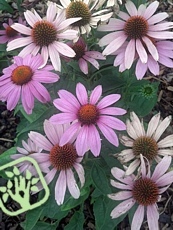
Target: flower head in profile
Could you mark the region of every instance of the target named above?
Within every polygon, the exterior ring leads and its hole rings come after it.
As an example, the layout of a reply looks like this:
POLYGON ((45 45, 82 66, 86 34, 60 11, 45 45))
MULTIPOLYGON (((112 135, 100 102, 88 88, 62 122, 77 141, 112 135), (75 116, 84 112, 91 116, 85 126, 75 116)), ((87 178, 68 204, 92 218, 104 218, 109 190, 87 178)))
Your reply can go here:
POLYGON ((77 98, 71 93, 65 90, 59 90, 58 94, 60 98, 54 100, 54 104, 56 108, 63 112, 58 114, 54 115, 50 118, 51 121, 60 124, 64 124, 68 122, 72 122, 69 128, 65 132, 62 136, 60 141, 60 145, 66 144, 73 136, 77 135, 76 144, 76 149, 79 156, 83 156, 86 151, 90 150, 96 156, 100 155, 101 145, 101 140, 100 135, 98 129, 99 129, 107 140, 115 146, 119 145, 118 137, 114 130, 125 130, 126 128, 125 124, 120 120, 112 116, 115 115, 122 115, 127 112, 123 109, 119 108, 110 106, 119 100, 121 96, 118 94, 111 94, 106 96, 101 99, 102 91, 102 86, 100 85, 94 88, 89 97, 84 84, 78 83, 76 87, 76 94, 77 98))
POLYGON ((39 68, 43 63, 43 59, 40 54, 33 56, 31 54, 24 56, 24 58, 17 56, 14 57, 14 63, 10 66, 4 69, 3 70, 3 74, 0 78, 0 100, 7 101, 7 110, 13 110, 16 106, 20 99, 20 97, 24 109, 26 113, 31 114, 34 107, 34 98, 37 98, 40 102, 45 103, 51 100, 50 95, 47 89, 40 83, 53 83, 59 81, 59 75, 49 71, 53 70, 53 66, 48 65, 39 70, 39 68))
MULTIPOLYGON (((173 42, 164 40, 159 40, 154 42, 157 49, 159 57, 157 62, 154 58, 153 58, 151 54, 148 54, 148 58, 146 63, 142 63, 142 62, 139 56, 136 51, 134 60, 136 61, 135 74, 138 80, 141 80, 145 75, 148 69, 154 76, 159 75, 160 71, 160 64, 163 66, 170 67, 168 68, 173 68, 173 60, 172 62, 173 54, 173 42)), ((126 70, 125 65, 125 54, 127 43, 125 42, 119 49, 112 54, 116 56, 114 61, 114 65, 115 67, 119 66, 119 71, 122 72, 125 70, 126 70)))
MULTIPOLYGON (((85 179, 83 166, 79 163, 82 161, 82 157, 78 157, 74 143, 73 144, 74 140, 72 140, 66 144, 62 146, 59 145, 60 140, 64 132, 68 127, 68 125, 57 125, 53 124, 47 120, 45 120, 44 125, 44 129, 46 137, 36 132, 30 132, 29 135, 30 139, 46 152, 43 156, 43 154, 39 157, 39 153, 37 154, 39 159, 39 164, 42 168, 42 164, 47 164, 50 170, 45 177, 47 184, 51 182, 58 173, 58 178, 55 185, 55 199, 58 205, 63 204, 66 191, 67 187, 72 196, 76 199, 78 199, 80 195, 80 191, 73 173, 74 169, 80 179, 81 187, 84 185, 85 179)), ((38 189, 42 190, 42 186, 38 189)))
POLYGON ((74 50, 76 54, 75 57, 72 58, 77 61, 78 61, 79 67, 81 71, 85 74, 88 74, 88 62, 94 66, 95 68, 99 69, 99 64, 97 60, 105 60, 105 58, 100 52, 96 51, 89 51, 86 44, 82 38, 83 37, 80 37, 77 42, 73 43, 68 43, 69 46, 74 50))
POLYGON ((173 156, 173 149, 170 149, 170 147, 173 147, 173 134, 166 137, 161 140, 160 139, 161 136, 170 124, 171 120, 171 116, 166 117, 162 122, 160 118, 160 113, 154 115, 148 124, 147 132, 145 131, 143 123, 139 119, 137 115, 133 111, 130 115, 131 121, 128 119, 126 123, 128 136, 121 135, 123 136, 119 138, 122 144, 131 148, 123 150, 119 155, 118 153, 118 158, 123 164, 132 161, 127 170, 126 171, 126 175, 133 173, 141 163, 140 158, 141 153, 150 163, 153 159, 157 162, 159 162, 162 156, 168 155, 173 156))
MULTIPOLYGON (((44 156, 45 153, 41 153, 42 151, 42 149, 37 146, 29 137, 26 143, 23 139, 22 143, 23 147, 24 148, 18 147, 17 148, 18 153, 16 154, 11 155, 11 158, 17 160, 15 159, 20 159, 21 157, 28 156, 32 158, 38 162, 36 163, 42 163, 38 166, 40 167, 42 172, 47 173, 50 171, 48 167, 47 166, 47 162, 43 163, 39 160, 44 156)), ((18 165, 21 173, 26 172, 27 169, 29 171, 33 174, 31 175, 36 175, 37 173, 37 172, 33 166, 30 162, 22 162, 18 165)))
POLYGON ((97 11, 94 10, 96 9, 99 2, 99 0, 73 0, 75 1, 67 0, 60 0, 61 5, 57 5, 59 9, 61 9, 65 10, 65 14, 67 19, 78 17, 79 17, 83 18, 79 21, 75 22, 72 25, 71 23, 72 28, 76 29, 82 34, 89 34, 91 30, 91 27, 97 28, 97 24, 100 22, 102 22, 106 21, 112 16, 112 12, 110 12, 110 10, 105 9, 97 11))
POLYGON ((44 61, 43 66, 47 63, 49 56, 55 70, 61 71, 60 53, 68 57, 72 57, 75 56, 75 52, 67 45, 61 40, 64 39, 72 40, 77 37, 77 33, 75 30, 71 30, 67 29, 70 24, 80 20, 80 18, 71 19, 65 20, 65 15, 62 11, 57 15, 56 4, 52 2, 47 9, 46 18, 41 18, 36 11, 32 12, 28 10, 24 13, 27 23, 32 27, 30 28, 25 26, 19 23, 16 23, 10 27, 14 29, 27 36, 16 39, 8 43, 7 50, 8 51, 25 46, 26 46, 18 55, 23 57, 28 54, 36 55, 40 51, 44 61))
MULTIPOLYGON (((18 38, 22 37, 20 33, 20 32, 17 31, 10 26, 14 24, 14 23, 12 19, 10 18, 9 17, 8 23, 3 23, 4 30, 0 30, 0 44, 3 44, 11 41, 17 38, 18 38)), ((20 16, 18 20, 19 23, 24 25, 26 24, 25 21, 24 22, 20 16)))
POLYGON ((159 60, 159 56, 158 49, 155 44, 155 40, 172 39, 173 35, 173 32, 167 31, 173 27, 173 22, 168 22, 164 21, 169 15, 165 12, 154 14, 157 9, 159 2, 155 1, 148 5, 147 7, 143 4, 137 9, 133 2, 128 0, 125 5, 127 13, 120 11, 118 15, 119 18, 112 18, 107 25, 100 25, 98 28, 99 31, 114 31, 106 35, 100 39, 99 44, 101 46, 107 46, 103 51, 103 55, 109 55, 113 53, 117 50, 127 41, 124 56, 124 63, 125 69, 130 69, 135 58, 135 54, 137 53, 141 62, 146 64, 150 56, 157 62, 159 60))
POLYGON ((147 171, 144 161, 143 157, 141 155, 141 175, 136 179, 134 174, 124 177, 124 171, 116 167, 112 168, 111 171, 112 174, 116 180, 111 180, 111 184, 115 187, 122 190, 119 192, 114 194, 110 194, 107 196, 113 200, 123 201, 113 209, 111 213, 111 218, 117 218, 122 215, 129 211, 136 203, 138 207, 135 212, 133 217, 131 226, 131 230, 140 230, 142 223, 144 219, 145 211, 146 210, 147 221, 150 230, 159 230, 158 222, 159 216, 157 206, 157 202, 163 192, 167 190, 168 186, 170 186, 173 181, 173 171, 167 172, 170 166, 171 162, 171 156, 165 156, 161 161, 155 168, 155 169, 151 176, 150 167, 147 171))

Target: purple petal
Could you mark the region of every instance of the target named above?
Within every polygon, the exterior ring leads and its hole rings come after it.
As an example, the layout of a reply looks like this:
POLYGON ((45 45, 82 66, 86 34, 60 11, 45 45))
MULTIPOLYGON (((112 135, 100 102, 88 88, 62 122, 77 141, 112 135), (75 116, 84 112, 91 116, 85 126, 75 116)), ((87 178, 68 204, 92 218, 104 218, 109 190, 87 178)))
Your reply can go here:
POLYGON ((112 104, 119 100, 121 96, 119 95, 121 94, 111 94, 107 96, 106 96, 99 102, 97 106, 99 110, 100 109, 107 107, 112 104))
POLYGON ((81 105, 84 105, 88 103, 88 95, 86 89, 84 85, 80 83, 78 83, 76 87, 76 95, 81 105))
POLYGON ((55 187, 55 199, 58 205, 59 205, 63 204, 66 190, 67 183, 66 174, 64 170, 61 170, 61 171, 57 180, 55 187))

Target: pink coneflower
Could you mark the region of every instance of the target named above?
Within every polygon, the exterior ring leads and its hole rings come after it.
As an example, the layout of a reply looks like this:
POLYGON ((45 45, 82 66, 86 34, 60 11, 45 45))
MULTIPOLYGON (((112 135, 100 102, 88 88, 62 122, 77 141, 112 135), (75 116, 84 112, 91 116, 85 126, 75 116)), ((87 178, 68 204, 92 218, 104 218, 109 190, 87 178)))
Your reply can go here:
MULTIPOLYGON (((3 44, 13 40, 17 38, 18 38, 22 37, 20 33, 11 27, 11 25, 15 24, 14 23, 13 20, 9 18, 8 23, 7 25, 7 23, 3 23, 3 26, 5 30, 0 30, 0 44, 3 44)), ((18 22, 23 25, 27 24, 22 20, 22 19, 20 16, 18 22)))
POLYGON ((117 50, 128 40, 127 46, 125 52, 124 64, 126 69, 130 68, 133 62, 135 57, 135 53, 137 52, 142 63, 147 63, 148 59, 148 53, 152 56, 155 61, 159 61, 159 56, 157 48, 154 43, 155 39, 172 39, 173 35, 173 32, 167 31, 169 29, 173 27, 173 22, 168 22, 162 21, 169 15, 165 12, 158 13, 154 15, 160 2, 156 1, 152 2, 147 8, 142 3, 137 10, 133 2, 127 1, 125 5, 126 9, 127 9, 128 13, 122 12, 120 11, 118 15, 119 19, 112 18, 107 25, 103 25, 99 26, 98 30, 103 31, 115 31, 101 38, 98 45, 103 46, 107 46, 103 51, 103 55, 109 55, 117 50))
POLYGON ((96 28, 97 28, 99 22, 103 22, 108 20, 112 15, 113 13, 109 11, 111 10, 104 9, 99 11, 95 11, 96 8, 97 10, 97 5, 101 5, 99 4, 99 0, 73 0, 75 1, 67 0, 60 0, 61 5, 57 5, 59 9, 63 9, 65 12, 67 20, 68 19, 77 17, 81 17, 82 18, 80 21, 74 22, 75 23, 71 24, 72 28, 76 29, 77 30, 82 34, 89 34, 91 30, 91 27, 96 28))
POLYGON ((59 76, 49 70, 53 70, 53 66, 49 65, 45 66, 44 68, 40 69, 39 68, 43 63, 43 59, 40 54, 33 56, 30 54, 23 58, 18 56, 14 56, 14 64, 4 69, 3 70, 3 74, 0 78, 0 100, 7 101, 7 109, 10 110, 14 109, 18 102, 21 96, 22 105, 23 105, 25 111, 30 115, 34 106, 34 97, 38 99, 40 102, 45 103, 51 100, 50 95, 47 89, 40 83, 53 83, 59 81, 59 76))
MULTIPOLYGON (((50 172, 44 177, 48 185, 52 181, 57 173, 59 174, 55 187, 55 199, 58 205, 64 204, 63 203, 67 187, 72 196, 76 199, 78 199, 80 195, 80 191, 75 179, 73 169, 74 168, 79 178, 82 187, 85 182, 84 171, 83 167, 80 163, 82 160, 82 158, 77 156, 77 154, 73 140, 69 142, 62 146, 59 145, 60 140, 65 130, 67 129, 68 125, 59 125, 53 124, 47 120, 45 120, 44 125, 44 129, 46 137, 36 132, 29 132, 29 136, 33 142, 37 144, 40 148, 44 149, 48 153, 38 159, 43 162, 38 165, 41 165, 47 163, 50 168, 50 172)), ((39 156, 39 152, 37 155, 39 156)))
POLYGON ((54 104, 56 108, 62 112, 51 117, 50 120, 59 124, 64 124, 68 122, 73 122, 63 135, 60 141, 60 145, 64 145, 75 135, 77 135, 76 144, 77 153, 81 156, 90 149, 94 156, 99 156, 101 147, 101 142, 100 135, 98 129, 99 128, 107 140, 115 146, 118 146, 119 144, 118 138, 114 130, 125 130, 126 128, 125 124, 120 120, 112 116, 115 115, 122 115, 127 112, 123 109, 115 107, 108 107, 113 104, 119 100, 121 96, 118 94, 111 94, 101 99, 102 91, 102 86, 100 85, 94 88, 89 97, 86 88, 79 82, 76 87, 76 94, 77 98, 71 93, 65 90, 59 90, 58 94, 60 98, 54 100, 54 104))
POLYGON ((171 120, 171 116, 166 117, 162 122, 160 118, 160 113, 159 113, 152 117, 152 118, 148 124, 148 127, 146 132, 142 121, 141 123, 137 115, 133 112, 130 115, 131 121, 127 120, 126 124, 127 128, 127 132, 130 137, 126 136, 124 136, 120 137, 120 142, 121 140, 122 144, 131 148, 123 150, 119 155, 118 153, 118 158, 123 164, 129 162, 133 159, 133 161, 129 166, 126 172, 127 175, 133 173, 141 163, 140 158, 140 154, 141 154, 150 161, 154 160, 158 163, 161 159, 161 155, 162 156, 168 155, 173 156, 173 149, 170 149, 170 147, 173 147, 173 135, 170 135, 161 140, 159 140, 161 136, 169 125, 170 125, 171 120))
POLYGON ((16 39, 8 43, 7 50, 8 51, 25 46, 26 46, 18 55, 23 57, 30 53, 36 55, 41 49, 41 54, 44 60, 43 67, 47 62, 49 56, 55 70, 61 71, 60 53, 68 57, 74 57, 75 53, 69 46, 65 44, 62 39, 74 40, 77 36, 77 31, 73 30, 67 30, 67 27, 71 24, 81 19, 79 18, 65 20, 65 16, 63 12, 57 14, 56 3, 51 3, 47 10, 46 18, 42 18, 38 15, 36 11, 32 12, 28 10, 24 14, 25 18, 28 23, 32 28, 27 27, 18 23, 13 24, 11 27, 17 31, 21 32, 23 34, 28 35, 25 37, 16 39))
POLYGON ((76 54, 75 57, 72 58, 77 61, 78 61, 79 67, 81 71, 85 74, 88 74, 88 62, 94 66, 95 68, 99 69, 99 64, 96 59, 100 60, 104 60, 106 59, 100 52, 96 51, 88 51, 87 46, 82 38, 80 37, 76 43, 68 43, 69 46, 74 50, 76 54))
MULTIPOLYGON (((148 59, 146 63, 142 63, 137 52, 134 59, 137 61, 136 66, 135 73, 138 80, 141 80, 144 76, 148 69, 153 75, 159 75, 160 69, 160 65, 158 64, 161 64, 167 67, 172 68, 173 68, 173 62, 171 58, 173 58, 173 42, 169 41, 163 41, 155 41, 154 43, 157 49, 159 57, 158 61, 154 60, 151 54, 148 54, 148 59)), ((119 66, 119 71, 122 72, 126 69, 125 66, 124 59, 125 61, 125 52, 127 44, 126 41, 119 49, 112 54, 112 55, 116 55, 116 57, 114 61, 114 65, 115 67, 119 66)))
POLYGON ((145 210, 146 210, 147 218, 148 225, 150 230, 159 230, 158 222, 159 214, 157 208, 157 203, 156 203, 159 199, 161 194, 170 186, 173 181, 173 171, 165 173, 170 166, 171 162, 171 156, 165 156, 160 163, 156 167, 151 177, 150 172, 150 167, 147 171, 144 161, 143 157, 141 155, 141 176, 137 178, 132 174, 132 175, 124 177, 124 171, 116 167, 112 168, 111 171, 112 174, 118 182, 111 179, 111 184, 116 188, 123 190, 117 193, 108 195, 108 197, 114 200, 123 201, 113 209, 111 213, 111 218, 117 218, 122 215, 129 211, 136 203, 138 206, 134 214, 133 219, 131 225, 131 230, 140 230, 144 217, 145 210))
MULTIPOLYGON (((36 160, 38 162, 36 163, 41 163, 39 165, 41 169, 44 173, 47 173, 51 170, 49 170, 47 162, 44 163, 41 161, 45 154, 46 153, 41 153, 42 149, 40 148, 33 142, 28 138, 27 142, 26 142, 23 140, 22 142, 23 148, 19 147, 17 147, 17 150, 19 153, 11 155, 11 158, 14 159, 18 159, 25 156, 28 156, 36 160)), ((26 170, 28 170, 33 174, 31 175, 36 175, 37 173, 37 172, 31 163, 27 162, 23 162, 18 165, 21 173, 26 172, 26 170)))

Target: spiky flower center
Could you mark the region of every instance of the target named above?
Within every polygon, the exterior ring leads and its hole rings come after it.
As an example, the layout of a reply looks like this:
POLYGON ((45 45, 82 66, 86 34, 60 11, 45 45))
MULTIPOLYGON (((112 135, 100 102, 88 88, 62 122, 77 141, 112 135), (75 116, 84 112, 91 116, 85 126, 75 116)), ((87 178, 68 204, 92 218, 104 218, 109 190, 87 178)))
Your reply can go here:
POLYGON ((22 85, 28 83, 32 78, 33 74, 32 70, 29 66, 21 65, 23 66, 19 66, 12 71, 11 79, 14 83, 18 85, 22 85))
POLYGON ((137 202, 139 204, 145 206, 151 205, 157 202, 159 194, 159 190, 158 187, 155 182, 154 182, 149 178, 141 178, 137 180, 136 180, 133 187, 132 192, 132 194, 134 198, 137 202))
POLYGON ((148 23, 145 18, 144 18, 141 16, 133 16, 129 18, 126 22, 124 28, 125 34, 131 39, 141 39, 142 37, 147 35, 148 29, 148 23))
POLYGON ((76 161, 77 155, 77 154, 76 150, 72 144, 66 144, 63 146, 59 146, 58 144, 54 146, 53 147, 50 152, 50 161, 53 167, 60 171, 61 170, 65 170, 72 167, 76 161))
POLYGON ((153 160, 155 156, 156 156, 158 151, 158 147, 157 143, 153 138, 145 136, 143 136, 138 138, 134 141, 133 146, 133 151, 134 155, 139 156, 141 154, 149 160, 153 160))
POLYGON ((41 47, 50 45, 51 44, 55 41, 56 41, 57 37, 57 31, 54 25, 51 23, 47 21, 40 21, 36 22, 32 30, 32 34, 31 35, 33 39, 33 41, 36 45, 41 47))
POLYGON ((74 58, 72 59, 79 60, 82 56, 83 58, 83 56, 85 53, 85 46, 77 44, 74 44, 72 47, 72 48, 75 52, 76 54, 74 58))
POLYGON ((97 121, 99 116, 99 112, 96 106, 95 105, 88 104, 81 106, 81 107, 78 112, 78 117, 79 121, 83 124, 81 125, 86 125, 95 124, 97 121))
POLYGON ((9 26, 7 27, 5 32, 6 32, 7 37, 11 38, 16 36, 18 33, 17 31, 12 28, 12 27, 9 26))
POLYGON ((85 3, 81 1, 77 1, 77 2, 72 1, 69 5, 66 10, 66 18, 69 19, 67 18, 72 18, 81 17, 82 19, 70 25, 74 26, 78 26, 78 27, 87 25, 90 21, 91 17, 91 13, 89 7, 85 3))

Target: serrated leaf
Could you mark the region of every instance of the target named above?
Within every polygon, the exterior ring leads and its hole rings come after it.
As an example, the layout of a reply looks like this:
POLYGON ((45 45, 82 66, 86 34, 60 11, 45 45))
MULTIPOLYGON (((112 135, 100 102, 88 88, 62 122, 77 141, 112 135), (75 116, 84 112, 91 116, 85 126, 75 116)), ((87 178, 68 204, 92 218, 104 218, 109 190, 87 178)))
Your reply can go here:
POLYGON ((13 8, 4 0, 0 0, 0 10, 10 12, 8 13, 13 13, 13 8))
POLYGON ((34 192, 40 191, 39 190, 37 186, 33 186, 29 189, 34 192))
POLYGON ((76 211, 70 220, 69 224, 66 226, 65 226, 64 230, 79 230, 83 229, 84 221, 84 216, 83 212, 79 211, 77 211, 77 213, 76 211))
POLYGON ((95 163, 92 168, 91 172, 91 176, 94 184, 103 194, 107 194, 111 192, 111 190, 108 182, 108 178, 107 178, 105 173, 100 166, 99 166, 95 163))
POLYGON ((2 193, 6 192, 7 188, 5 186, 1 186, 3 187, 0 187, 0 192, 4 192, 2 193))
POLYGON ((20 175, 20 173, 19 169, 15 166, 14 165, 13 173, 16 175, 20 175))
POLYGON ((13 172, 7 171, 5 171, 5 174, 10 178, 12 178, 14 176, 13 172))
POLYGON ((26 170, 26 179, 29 180, 31 179, 32 175, 29 170, 26 170))
POLYGON ((8 199, 9 195, 10 194, 7 193, 3 194, 2 198, 4 203, 6 203, 8 199))
POLYGON ((31 183, 33 185, 37 183, 40 179, 41 178, 32 178, 31 183))
POLYGON ((11 180, 8 180, 7 184, 7 188, 10 189, 13 187, 13 182, 12 184, 11 180))

